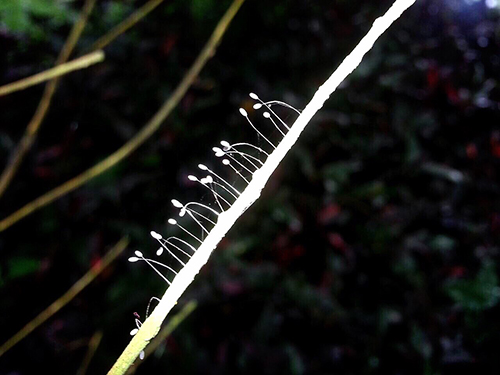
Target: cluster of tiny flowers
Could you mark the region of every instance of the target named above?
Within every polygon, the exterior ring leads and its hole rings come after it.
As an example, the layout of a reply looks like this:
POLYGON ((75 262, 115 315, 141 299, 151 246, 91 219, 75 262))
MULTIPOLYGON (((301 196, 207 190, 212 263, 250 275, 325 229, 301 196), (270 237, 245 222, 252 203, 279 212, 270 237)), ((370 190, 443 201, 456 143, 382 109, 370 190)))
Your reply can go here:
MULTIPOLYGON (((199 164, 197 168, 205 174, 201 177, 191 175, 187 176, 189 181, 199 184, 202 188, 207 190, 214 201, 214 207, 194 201, 183 203, 176 199, 171 200, 172 205, 179 210, 178 215, 181 219, 187 215, 201 232, 201 238, 172 218, 168 219, 168 224, 176 227, 187 236, 187 241, 176 236, 164 237, 155 231, 151 231, 151 235, 160 245, 156 253, 156 257, 162 256, 165 252, 174 259, 180 268, 184 267, 202 243, 202 238, 210 233, 211 228, 216 225, 219 215, 230 208, 242 193, 219 174, 203 164, 199 164)), ((265 150, 251 143, 243 142, 231 143, 223 139, 218 146, 212 148, 216 158, 220 159, 222 165, 246 186, 251 181, 253 174, 263 166, 265 161, 260 158, 266 158, 271 154, 265 150)), ((281 101, 272 101, 264 102, 255 93, 249 93, 250 97, 257 102, 252 106, 256 110, 263 110, 262 115, 266 122, 272 124, 272 129, 277 130, 280 136, 284 137, 289 128, 288 126, 273 109, 274 106, 280 106, 300 114, 299 110, 281 101)), ((145 257, 141 251, 136 250, 134 255, 127 260, 133 263, 142 261, 149 265, 169 286, 179 271, 158 260, 145 257), (164 274, 161 270, 168 271, 164 274)), ((276 148, 275 144, 258 129, 249 117, 246 109, 240 108, 239 112, 250 126, 272 151, 276 148)), ((142 323, 136 313, 136 327, 129 333, 133 336, 137 333, 142 323)))

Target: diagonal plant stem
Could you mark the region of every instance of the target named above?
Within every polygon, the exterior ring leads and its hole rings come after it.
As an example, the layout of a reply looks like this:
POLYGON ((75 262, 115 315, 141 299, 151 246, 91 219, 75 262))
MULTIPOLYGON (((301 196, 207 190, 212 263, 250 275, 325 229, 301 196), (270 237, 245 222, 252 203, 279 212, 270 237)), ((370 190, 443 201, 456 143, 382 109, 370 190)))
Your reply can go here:
MULTIPOLYGON (((161 343, 163 343, 170 334, 196 309, 197 305, 197 300, 191 300, 175 315, 173 316, 165 326, 146 348, 144 351, 145 352, 144 359, 148 358, 157 348, 161 343)), ((141 362, 138 362, 135 366, 131 366, 126 373, 127 375, 131 375, 135 373, 141 362)))
POLYGON ((67 291, 37 316, 27 324, 19 331, 2 345, 0 347, 0 357, 6 352, 52 316, 68 303, 86 287, 123 252, 128 245, 129 241, 125 236, 111 249, 106 254, 101 260, 101 261, 94 266, 67 291))
POLYGON ((134 12, 128 17, 95 42, 93 44, 90 48, 91 51, 99 50, 102 49, 108 45, 119 36, 125 32, 136 24, 165 0, 150 0, 145 4, 134 12))
POLYGON ((0 232, 3 231, 32 212, 48 204, 79 187, 116 165, 128 156, 140 146, 157 131, 163 122, 170 114, 180 101, 188 89, 195 80, 206 63, 215 53, 216 49, 228 27, 244 0, 234 0, 232 4, 228 9, 217 25, 210 38, 187 73, 172 94, 146 125, 131 139, 116 151, 95 165, 84 172, 31 202, 27 204, 4 219, 0 221, 0 232))
MULTIPOLYGON (((13 153, 5 169, 0 177, 0 199, 10 183, 21 163, 25 155, 33 143, 39 128, 50 106, 52 97, 56 90, 58 81, 54 80, 47 85, 37 110, 17 148, 13 153)), ((123 21, 95 42, 89 50, 94 51, 104 48, 129 29, 135 25, 159 5, 164 0, 150 0, 123 21)), ((96 0, 87 0, 83 8, 80 18, 75 25, 56 63, 64 63, 69 57, 84 28, 89 15, 94 5, 96 0)))
POLYGON ((230 208, 219 215, 217 223, 186 265, 179 271, 166 291, 160 302, 148 319, 144 322, 138 332, 132 339, 107 375, 121 375, 129 368, 140 353, 158 332, 163 321, 206 262, 212 252, 236 221, 259 197, 261 192, 271 175, 288 152, 317 111, 321 109, 324 103, 340 84, 360 63, 363 57, 372 47, 375 42, 390 25, 408 8, 417 0, 396 0, 386 14, 375 20, 372 27, 366 35, 327 80, 317 91, 309 103, 297 119, 281 142, 269 156, 263 166, 253 174, 253 178, 246 188, 230 208))
POLYGON ((76 70, 85 68, 89 66, 104 61, 104 54, 102 51, 98 50, 66 63, 56 66, 52 68, 15 82, 10 83, 0 87, 0 96, 6 95, 32 86, 43 82, 69 73, 76 70))
MULTIPOLYGON (((8 160, 7 165, 0 177, 0 198, 1 198, 15 174, 27 152, 31 147, 35 139, 42 122, 50 106, 52 98, 55 92, 59 82, 59 78, 55 78, 47 83, 41 100, 33 117, 27 127, 25 132, 20 141, 8 160)), ((71 54, 84 29, 90 14, 97 0, 86 0, 79 17, 77 21, 74 25, 55 63, 56 66, 66 62, 71 54)))
POLYGON ((88 349, 83 361, 81 365, 76 374, 77 375, 85 375, 92 359, 99 346, 102 339, 103 334, 102 331, 98 331, 94 333, 94 334, 91 338, 88 345, 88 349))

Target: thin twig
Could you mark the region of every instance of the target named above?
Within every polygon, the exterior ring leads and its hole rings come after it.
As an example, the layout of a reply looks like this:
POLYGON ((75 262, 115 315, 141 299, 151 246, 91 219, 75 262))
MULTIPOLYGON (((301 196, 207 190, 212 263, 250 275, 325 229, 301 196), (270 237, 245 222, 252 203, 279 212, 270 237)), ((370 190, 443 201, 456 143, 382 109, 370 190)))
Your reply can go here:
MULTIPOLYGON (((144 351, 144 360, 152 354, 157 349, 159 345, 163 343, 166 339, 183 321, 186 318, 196 309, 197 305, 197 301, 191 299, 182 309, 182 310, 172 317, 168 323, 158 334, 151 342, 144 351)), ((142 362, 136 362, 135 366, 131 366, 126 373, 128 375, 134 374, 137 369, 142 362)))
POLYGON ((125 236, 111 249, 107 253, 106 255, 81 278, 66 292, 20 330, 8 340, 0 347, 0 357, 39 326, 52 316, 69 302, 87 286, 106 268, 121 254, 128 245, 129 241, 125 236))
POLYGON ((215 53, 216 48, 220 42, 232 19, 244 0, 234 0, 232 5, 221 19, 215 29, 210 38, 187 73, 185 75, 175 90, 158 111, 144 127, 131 139, 120 148, 100 162, 88 169, 84 172, 54 189, 30 202, 4 219, 0 221, 0 232, 4 230, 31 213, 79 187, 106 171, 120 162, 127 157, 140 146, 157 131, 163 122, 178 104, 188 89, 195 80, 206 63, 215 53))
MULTIPOLYGON (((28 125, 26 130, 19 143, 11 155, 5 168, 0 177, 0 198, 7 188, 15 174, 28 150, 30 149, 35 139, 41 124, 50 106, 51 101, 59 82, 59 78, 55 78, 47 83, 41 100, 33 117, 28 125)), ((90 14, 95 4, 96 0, 86 0, 79 17, 77 21, 74 25, 55 63, 56 66, 66 62, 71 54, 84 29, 90 14)))
POLYGON ((104 48, 108 45, 119 36, 135 25, 154 9, 164 1, 162 0, 151 0, 138 9, 123 21, 97 40, 90 48, 91 51, 99 50, 104 48))
MULTIPOLYGON (((2 196, 15 174, 26 153, 32 145, 38 130, 50 106, 52 97, 57 87, 58 80, 56 79, 47 85, 38 108, 28 127, 27 131, 21 140, 18 146, 12 155, 5 169, 0 177, 0 197, 2 196)), ((95 42, 89 50, 93 51, 104 48, 118 37, 136 24, 160 4, 164 0, 150 0, 127 18, 95 42)), ((68 58, 76 43, 84 27, 89 14, 95 3, 95 0, 87 0, 79 20, 75 25, 60 55, 56 64, 65 62, 68 58)))
POLYGON ((29 87, 43 82, 69 73, 73 71, 85 68, 91 65, 104 61, 104 55, 103 51, 98 50, 66 63, 56 66, 52 68, 15 82, 10 83, 0 87, 0 96, 9 94, 16 91, 23 90, 29 87))
POLYGON ((324 84, 320 86, 314 96, 274 151, 270 154, 261 168, 253 173, 252 179, 245 189, 229 209, 218 216, 217 222, 203 242, 183 268, 179 271, 171 283, 157 306, 124 350, 110 371, 107 375, 121 375, 130 367, 140 353, 158 332, 163 321, 185 291, 208 260, 212 252, 240 216, 257 200, 270 177, 279 164, 297 140, 301 133, 323 104, 342 82, 360 63, 364 55, 372 48, 374 43, 391 24, 409 7, 413 4, 416 0, 396 0, 386 14, 375 20, 372 27, 366 35, 327 80, 324 84))
POLYGON ((76 374, 77 375, 85 375, 89 366, 90 363, 102 339, 103 334, 102 331, 98 331, 94 333, 94 334, 91 338, 88 345, 88 349, 83 361, 79 369, 76 374))

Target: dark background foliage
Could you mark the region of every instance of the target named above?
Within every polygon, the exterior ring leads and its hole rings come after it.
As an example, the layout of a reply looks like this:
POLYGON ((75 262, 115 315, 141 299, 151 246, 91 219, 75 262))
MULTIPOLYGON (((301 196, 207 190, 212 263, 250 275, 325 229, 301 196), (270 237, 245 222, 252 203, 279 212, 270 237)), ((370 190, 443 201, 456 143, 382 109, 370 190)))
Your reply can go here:
MULTIPOLYGON (((500 222, 499 180, 500 136, 499 120, 500 16, 495 0, 420 0, 379 41, 356 72, 332 96, 276 172, 259 201, 239 220, 178 305, 195 298, 200 306, 139 369, 139 373, 218 374, 491 374, 500 372, 500 336, 498 271, 500 222)), ((136 311, 143 317, 150 296, 160 296, 167 286, 146 266, 125 261, 136 247, 150 255, 157 249, 148 232, 152 229, 168 235, 167 219, 175 214, 170 198, 210 201, 205 192, 185 182, 199 162, 216 165, 210 148, 221 140, 256 140, 237 111, 240 106, 252 112, 248 91, 303 108, 317 88, 392 2, 341 0, 264 2, 247 0, 216 53, 193 86, 156 135, 119 166, 0 233, 0 342, 7 339, 81 277, 123 234, 132 238, 127 252, 66 307, 0 359, 0 374, 75 373, 83 360, 89 338, 98 329, 105 333, 88 373, 105 373, 127 344, 136 311)), ((141 128, 173 90, 207 39, 230 2, 166 0, 151 15, 108 47, 105 63, 65 76, 34 146, 0 203, 1 218, 87 168, 117 149, 141 128)), ((0 83, 7 83, 51 67, 82 2, 8 1, 0 5, 0 83)), ((43 85, 0 98, 0 159, 2 168, 37 106, 43 85)), ((101 0, 94 11, 77 50, 78 54, 144 2, 101 0)))

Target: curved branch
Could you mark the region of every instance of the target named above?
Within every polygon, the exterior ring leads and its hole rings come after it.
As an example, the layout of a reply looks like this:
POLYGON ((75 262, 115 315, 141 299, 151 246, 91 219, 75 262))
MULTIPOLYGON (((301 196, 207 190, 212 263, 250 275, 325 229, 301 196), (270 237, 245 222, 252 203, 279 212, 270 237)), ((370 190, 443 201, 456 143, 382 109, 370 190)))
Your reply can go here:
POLYGON ((26 78, 4 85, 0 87, 0 96, 7 95, 16 91, 23 90, 34 85, 36 85, 43 82, 69 73, 76 70, 86 68, 91 65, 104 61, 104 54, 102 51, 98 50, 71 61, 54 67, 26 78))
POLYGON ((81 186, 109 169, 117 164, 127 157, 155 133, 164 121, 178 104, 188 89, 195 80, 206 63, 215 53, 216 49, 234 16, 244 0, 235 0, 231 6, 219 22, 210 38, 191 67, 173 93, 148 123, 131 139, 120 148, 100 162, 79 175, 27 204, 4 219, 0 221, 0 232, 3 231, 26 216, 33 212, 81 186))
POLYGON ((99 263, 98 263, 93 267, 73 285, 70 289, 27 324, 19 331, 2 345, 0 347, 0 357, 15 345, 57 312, 68 303, 88 285, 123 252, 128 245, 129 241, 125 236, 110 250, 106 254, 99 263))
POLYGON ((162 0, 150 0, 140 8, 134 12, 128 17, 123 21, 116 26, 107 33, 98 39, 90 48, 91 51, 99 50, 104 48, 108 45, 119 36, 125 32, 136 24, 159 5, 164 1, 162 0))
MULTIPOLYGON (((33 118, 28 125, 26 131, 14 152, 12 154, 5 169, 0 176, 0 198, 9 185, 21 163, 25 155, 31 147, 35 139, 42 122, 51 104, 52 98, 57 88, 59 78, 55 78, 47 84, 41 100, 33 118)), ((91 46, 90 50, 95 51, 104 48, 118 37, 136 24, 159 5, 164 0, 150 0, 111 30, 100 38, 91 46)), ((95 4, 96 0, 87 0, 83 8, 79 19, 75 24, 56 62, 56 66, 63 63, 68 59, 76 44, 85 26, 91 11, 95 4)))
MULTIPOLYGON (((35 139, 42 122, 50 106, 54 94, 57 88, 59 82, 59 78, 55 78, 47 83, 42 97, 34 115, 27 127, 19 143, 11 155, 3 172, 0 177, 0 198, 9 185, 26 154, 31 147, 35 139)), ((90 14, 97 0, 86 0, 77 22, 74 25, 55 63, 56 66, 66 62, 74 49, 84 29, 90 14)))

